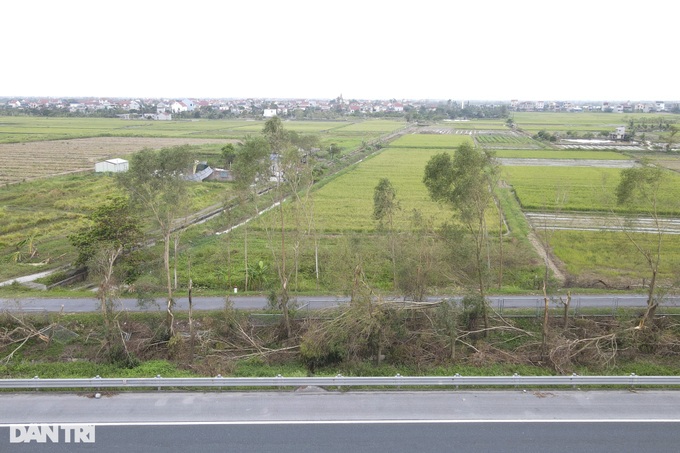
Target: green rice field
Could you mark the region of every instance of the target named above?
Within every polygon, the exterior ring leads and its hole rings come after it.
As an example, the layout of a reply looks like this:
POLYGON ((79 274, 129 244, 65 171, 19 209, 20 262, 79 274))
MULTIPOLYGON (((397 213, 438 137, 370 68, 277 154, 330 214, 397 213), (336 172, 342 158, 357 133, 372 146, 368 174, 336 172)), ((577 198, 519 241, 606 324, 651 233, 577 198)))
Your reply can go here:
MULTIPOLYGON (((571 231, 559 230, 551 233, 550 242, 553 252, 565 265, 568 272, 573 275, 578 276, 583 280, 599 278, 636 280, 641 286, 643 278, 649 280, 650 276, 642 256, 632 243, 623 233, 585 231, 571 231)), ((660 279, 674 279, 680 266, 680 238, 676 235, 668 235, 663 239, 662 257, 660 265, 660 279)), ((634 234, 635 239, 644 247, 648 249, 653 249, 655 236, 647 234, 634 234)))
MULTIPOLYGON (((9 143, 94 137, 141 137, 214 138, 218 139, 241 138, 246 135, 261 132, 265 120, 192 120, 170 121, 128 120, 106 118, 72 118, 52 117, 48 118, 14 116, 0 118, 0 143, 9 143)), ((288 130, 304 133, 312 133, 323 134, 338 131, 338 135, 353 135, 362 134, 367 138, 373 138, 383 133, 391 132, 404 126, 404 121, 377 120, 359 121, 284 121, 284 127, 288 130)))
POLYGON ((405 228, 408 224, 408 217, 414 209, 419 209, 425 217, 435 216, 439 223, 451 217, 450 210, 431 201, 422 180, 425 166, 430 157, 442 150, 420 150, 404 148, 388 148, 375 157, 363 162, 344 174, 339 176, 324 186, 315 193, 315 208, 318 224, 328 231, 375 231, 376 223, 372 218, 374 189, 381 178, 388 178, 394 187, 402 210, 395 221, 399 228, 405 228))
MULTIPOLYGON (((615 192, 620 176, 620 169, 584 167, 544 167, 514 166, 502 168, 503 177, 514 189, 523 209, 545 211, 559 210, 572 211, 606 211, 613 210, 621 212, 625 209, 615 205, 615 192)), ((667 188, 661 195, 659 201, 659 213, 673 214, 679 212, 680 188, 680 175, 669 172, 667 188)), ((646 207, 641 205, 638 209, 644 213, 646 207)))
POLYGON ((453 149, 466 142, 473 143, 470 137, 465 135, 447 134, 407 134, 390 143, 390 147, 403 148, 417 148, 424 149, 428 148, 449 149, 453 149))

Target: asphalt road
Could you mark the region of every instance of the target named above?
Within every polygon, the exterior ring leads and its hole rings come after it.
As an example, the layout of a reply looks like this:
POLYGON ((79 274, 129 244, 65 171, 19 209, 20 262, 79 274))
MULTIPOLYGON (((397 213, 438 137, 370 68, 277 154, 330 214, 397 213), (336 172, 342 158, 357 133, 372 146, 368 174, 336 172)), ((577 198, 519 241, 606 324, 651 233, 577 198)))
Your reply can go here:
MULTIPOLYGON (((93 312, 99 310, 99 301, 95 298, 28 298, 14 299, 0 298, 0 311, 39 311, 58 312, 62 309, 66 312, 93 312)), ((583 295, 581 296, 572 296, 571 311, 583 308, 627 308, 644 307, 646 303, 646 295, 583 295)), ((502 313, 504 309, 524 308, 529 309, 542 309, 544 303, 542 296, 494 296, 489 298, 494 309, 502 313)), ((319 309, 337 306, 348 302, 349 298, 341 296, 303 296, 292 299, 299 309, 319 309)), ((268 304, 266 296, 247 296, 229 295, 234 308, 255 310, 267 308, 268 304)), ((163 311, 166 299, 159 298, 152 302, 141 305, 137 299, 126 298, 119 301, 120 309, 131 311, 163 311)), ((194 310, 216 310, 225 308, 225 297, 193 297, 193 306, 194 310)), ((674 297, 663 300, 662 307, 680 307, 680 298, 674 297)), ((188 310, 188 299, 184 297, 176 299, 176 310, 188 310)), ((442 297, 430 297, 428 301, 439 301, 442 297)), ((557 298, 552 304, 553 307, 559 306, 557 298)))
POLYGON ((136 452, 153 453, 186 452, 293 453, 347 453, 371 453, 458 452, 481 453, 499 452, 544 453, 571 453, 578 452, 601 453, 677 452, 680 438, 677 433, 678 423, 597 423, 494 423, 427 422, 409 423, 259 424, 177 425, 97 426, 93 443, 67 443, 61 438, 59 443, 8 443, 9 428, 0 428, 0 452, 83 452, 94 451, 102 453, 136 452))
POLYGON ((548 391, 351 392, 328 392, 317 389, 302 389, 295 392, 264 392, 183 393, 161 392, 106 395, 99 399, 86 395, 47 393, 0 394, 0 452, 72 452, 85 451, 110 452, 296 452, 594 452, 676 452, 680 450, 680 391, 548 391), (12 429, 15 436, 31 422, 59 425, 57 443, 10 443, 12 429), (72 423, 94 425, 94 443, 66 443, 63 431, 72 423))

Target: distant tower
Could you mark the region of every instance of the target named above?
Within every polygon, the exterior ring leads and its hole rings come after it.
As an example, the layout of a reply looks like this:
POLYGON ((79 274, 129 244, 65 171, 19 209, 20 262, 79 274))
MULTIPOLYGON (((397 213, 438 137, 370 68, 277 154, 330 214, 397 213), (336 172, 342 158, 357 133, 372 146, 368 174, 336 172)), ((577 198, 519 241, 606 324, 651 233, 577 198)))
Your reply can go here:
POLYGON ((464 109, 466 105, 466 101, 462 100, 464 101, 461 101, 461 109, 464 109))

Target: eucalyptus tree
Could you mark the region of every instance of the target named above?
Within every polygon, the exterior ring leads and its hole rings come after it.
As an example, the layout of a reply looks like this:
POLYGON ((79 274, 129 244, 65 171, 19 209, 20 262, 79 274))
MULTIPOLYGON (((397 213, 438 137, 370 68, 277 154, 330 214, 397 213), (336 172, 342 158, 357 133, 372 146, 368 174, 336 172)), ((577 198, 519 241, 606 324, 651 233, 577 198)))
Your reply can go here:
MULTIPOLYGON (((660 266, 662 262, 664 248, 663 246, 666 233, 662 213, 670 207, 662 205, 662 199, 668 187, 669 175, 667 171, 660 167, 644 162, 641 166, 622 170, 620 181, 616 188, 617 204, 642 213, 652 219, 653 227, 649 234, 635 234, 635 228, 624 225, 623 231, 628 240, 643 259, 650 276, 647 292, 647 307, 638 324, 639 330, 646 326, 647 321, 653 318, 659 304, 659 298, 656 293, 660 266), (648 240, 651 234, 652 240, 648 240)), ((677 202, 674 201, 676 209, 670 208, 677 213, 677 202)))
POLYGON ((373 219, 378 222, 378 230, 387 230, 393 274, 393 281, 394 289, 398 288, 396 257, 396 237, 394 225, 394 215, 400 208, 399 203, 396 197, 396 190, 388 178, 381 178, 374 189, 373 201, 374 201, 373 219))
MULTIPOLYGON (((269 144, 263 137, 255 136, 248 136, 237 149, 233 165, 234 179, 236 190, 240 199, 244 202, 253 203, 256 217, 259 213, 258 204, 258 192, 261 186, 268 181, 270 160, 270 149, 269 144)), ((244 224, 244 254, 245 276, 245 289, 248 290, 249 286, 250 273, 248 259, 248 223, 244 224)))
POLYGON ((194 161, 187 145, 169 148, 164 148, 158 151, 146 149, 133 155, 130 161, 129 171, 118 174, 118 182, 126 190, 129 195, 132 205, 152 219, 154 225, 159 231, 164 245, 163 254, 164 271, 166 279, 167 296, 166 313, 166 329, 169 336, 174 335, 174 313, 173 285, 170 269, 170 249, 171 235, 175 229, 181 227, 178 223, 179 219, 185 216, 190 206, 187 187, 188 183, 184 176, 188 174, 194 161))
POLYGON ((485 259, 489 246, 486 217, 489 210, 493 205, 494 195, 499 169, 492 154, 484 150, 478 150, 468 143, 464 143, 457 148, 453 157, 448 153, 441 153, 434 156, 427 163, 423 180, 432 200, 446 204, 453 209, 458 224, 462 225, 465 235, 454 234, 455 242, 452 247, 465 246, 464 242, 472 240, 473 250, 473 260, 471 268, 459 267, 462 274, 475 280, 479 296, 482 303, 481 309, 485 328, 488 328, 488 311, 486 299, 486 290, 490 267, 489 259, 485 259))
POLYGON ((119 349, 114 347, 121 338, 113 328, 113 323, 115 315, 114 303, 118 295, 119 284, 125 280, 125 276, 116 271, 116 265, 124 254, 133 250, 137 246, 143 235, 141 220, 132 210, 128 199, 120 196, 111 198, 104 204, 97 207, 88 217, 90 223, 69 237, 70 242, 78 249, 78 255, 75 264, 86 267, 90 276, 98 279, 98 295, 104 326, 105 347, 111 359, 119 359, 119 349))

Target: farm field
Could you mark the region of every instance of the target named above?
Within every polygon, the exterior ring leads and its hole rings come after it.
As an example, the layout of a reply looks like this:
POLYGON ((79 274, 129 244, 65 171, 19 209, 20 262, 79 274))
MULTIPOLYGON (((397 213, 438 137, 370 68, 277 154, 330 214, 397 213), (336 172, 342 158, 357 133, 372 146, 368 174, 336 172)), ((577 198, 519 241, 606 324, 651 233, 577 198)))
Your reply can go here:
POLYGON ((425 149, 429 148, 444 149, 453 149, 466 142, 472 143, 470 137, 465 135, 437 134, 409 134, 402 136, 396 140, 390 143, 390 147, 403 148, 412 148, 425 149))
POLYGON ((580 134, 590 132, 596 133, 601 131, 611 132, 618 126, 627 125, 631 119, 649 121, 654 118, 662 118, 675 123, 680 122, 678 115, 649 113, 612 113, 578 112, 514 112, 512 117, 519 128, 532 135, 541 130, 545 130, 549 132, 561 132, 574 131, 580 134))
POLYGON ((388 178, 394 187, 401 209, 395 220, 396 228, 405 229, 408 225, 409 217, 414 209, 419 209, 426 219, 434 216, 439 224, 450 217, 450 211, 431 201, 422 180, 425 166, 430 157, 443 150, 396 148, 391 147, 326 184, 315 193, 315 209, 318 224, 326 231, 365 231, 375 231, 376 223, 372 218, 373 206, 373 191, 381 178, 388 178))
POLYGON ((466 130, 470 129, 475 130, 509 130, 504 119, 491 119, 487 120, 479 119, 471 119, 473 120, 453 121, 443 121, 441 124, 442 126, 454 129, 462 129, 466 130))
POLYGON ((49 118, 13 116, 9 117, 0 117, 0 143, 9 143, 108 136, 127 137, 219 138, 233 138, 233 131, 246 124, 244 120, 198 121, 171 121, 125 120, 114 118, 79 118, 55 117, 49 118))
MULTIPOLYGON (((213 165, 220 162, 220 147, 236 139, 209 139, 158 137, 92 137, 90 138, 0 144, 1 181, 5 183, 0 191, 0 255, 5 263, 0 270, 0 280, 41 270, 41 266, 10 262, 10 256, 18 250, 16 245, 31 236, 38 246, 39 255, 30 261, 49 267, 67 262, 73 258, 74 252, 66 237, 84 224, 84 219, 93 208, 118 191, 112 177, 93 173, 94 162, 113 157, 123 157, 145 148, 158 148, 190 144, 197 159, 206 160, 213 165), (60 177, 54 173, 67 173, 60 177)), ((343 154, 361 145, 364 140, 378 137, 379 132, 361 132, 367 130, 383 131, 401 127, 405 123, 394 121, 377 121, 344 134, 322 134, 322 153, 326 142, 339 145, 343 154)), ((207 182, 190 186, 194 212, 222 202, 232 188, 231 184, 207 182)), ((338 126, 352 125, 352 122, 302 122, 296 123, 301 131, 321 130, 331 124, 338 126)), ((79 119, 82 128, 92 119, 79 119)), ((236 122, 221 122, 233 128, 236 122)), ((239 126, 255 122, 238 121, 239 126)), ((261 130, 263 122, 258 122, 257 132, 261 130)), ((72 127, 73 118, 64 123, 72 127)), ((285 128, 292 130, 287 122, 285 128)))
MULTIPOLYGON (((554 254, 563 262, 567 270, 580 283, 590 286, 594 280, 604 280, 615 283, 622 282, 628 282, 636 287, 641 287, 645 278, 649 281, 650 275, 641 255, 623 233, 607 232, 557 230, 549 233, 549 241, 554 254)), ((666 281, 671 281, 677 279, 677 271, 680 267, 680 237, 676 235, 668 235, 663 242, 663 250, 659 278, 666 281)), ((646 248, 654 247, 655 235, 645 234, 632 235, 646 248)), ((543 234, 539 229, 538 233, 543 234)))
POLYGON ((606 160, 629 160, 629 157, 621 153, 610 151, 587 151, 575 150, 571 151, 559 150, 534 150, 515 149, 511 150, 494 150, 495 157, 502 158, 537 159, 561 159, 606 160))
MULTIPOLYGON (((158 148, 188 144, 222 146, 250 134, 259 133, 264 125, 264 121, 226 120, 179 121, 166 122, 91 118, 58 118, 0 117, 0 184, 20 181, 83 170, 93 170, 95 162, 114 157, 124 157, 143 148, 158 148)), ((284 122, 286 129, 305 134, 314 133, 320 136, 322 151, 334 143, 341 148, 341 154, 345 154, 367 141, 373 140, 383 133, 391 132, 404 126, 404 121, 378 121, 359 122, 341 121, 332 122, 288 121, 284 122)))
POLYGON ((475 142, 479 145, 485 148, 497 149, 498 148, 523 148, 538 149, 543 148, 543 145, 539 142, 519 133, 506 133, 502 134, 494 133, 489 134, 486 133, 482 134, 476 134, 474 137, 475 142))
POLYGON ((78 171, 94 171, 94 163, 114 157, 124 158, 130 154, 146 148, 156 149, 182 145, 211 145, 222 146, 227 143, 235 140, 165 138, 119 137, 97 137, 90 138, 4 144, 0 144, 0 184, 11 183, 78 171))
MULTIPOLYGON (((342 289, 339 281, 350 272, 355 255, 360 249, 362 265, 367 281, 390 290, 391 275, 384 234, 378 230, 376 221, 372 218, 374 189, 381 177, 388 178, 394 187, 400 208, 395 217, 395 227, 401 236, 409 233, 414 210, 418 210, 424 220, 432 222, 433 229, 452 219, 452 210, 431 201, 422 180, 425 165, 432 155, 452 150, 387 147, 376 155, 344 171, 313 191, 314 221, 321 247, 319 257, 323 283, 326 289, 335 290, 342 289)), ((225 252, 226 235, 210 238, 204 237, 200 239, 186 239, 199 246, 192 251, 192 265, 200 277, 194 277, 194 283, 212 287, 222 287, 227 272, 225 252), (197 265, 206 271, 199 273, 197 265)), ((279 212, 271 211, 249 224, 249 261, 256 263, 261 262, 269 273, 272 269, 272 252, 268 241, 280 245, 279 212)), ((312 237, 303 234, 300 249, 300 270, 299 285, 302 290, 313 290, 315 286, 313 274, 315 256, 311 244, 312 237)), ((232 253, 232 277, 242 285, 243 268, 244 227, 230 233, 230 249, 232 253)), ((288 201, 285 206, 287 231, 286 243, 291 244, 297 237, 293 229, 294 221, 291 213, 292 203, 288 201)), ((533 266, 533 254, 523 248, 515 262, 516 270, 533 266)), ((495 236, 498 232, 498 218, 496 209, 491 209, 488 221, 490 233, 495 236)), ((217 219, 204 229, 218 229, 217 219)), ((442 280, 441 284, 446 285, 446 279, 437 274, 431 278, 442 280)), ((519 249, 527 246, 521 243, 507 247, 519 249)), ((440 247, 435 247, 437 256, 446 252, 440 247)), ((508 280, 514 278, 514 272, 508 272, 508 280)), ((200 236, 197 231, 193 235, 200 236)))
MULTIPOLYGON (((472 129, 447 129, 452 133, 434 133, 433 126, 426 126, 427 133, 407 134, 390 143, 379 153, 325 181, 314 192, 315 224, 323 243, 319 258, 326 268, 358 244, 367 252, 375 255, 365 261, 365 271, 382 284, 390 281, 389 265, 385 270, 384 234, 376 229, 376 222, 372 217, 374 188, 382 176, 391 180, 401 207, 394 221, 400 234, 408 234, 414 208, 437 226, 451 218, 451 209, 431 202, 422 181, 424 167, 431 156, 441 152, 452 152, 462 143, 497 138, 501 140, 516 137, 512 131, 472 129)), ((621 169, 570 166, 556 167, 556 162, 580 161, 588 165, 610 162, 628 165, 633 162, 626 154, 610 151, 526 149, 534 141, 520 135, 512 149, 493 150, 500 159, 515 159, 511 165, 502 167, 503 180, 511 185, 523 210, 557 212, 607 212, 614 204, 614 192, 621 169), (521 159, 531 159, 533 167, 521 159)), ((92 208, 118 189, 107 178, 88 172, 10 185, 0 188, 0 252, 6 258, 16 249, 14 244, 34 234, 40 253, 36 261, 50 258, 51 264, 67 262, 74 254, 66 240, 92 208)), ((79 154, 95 148, 104 157, 122 157, 143 148, 191 144, 202 161, 218 162, 221 146, 228 141, 260 132, 263 121, 213 121, 221 126, 178 137, 100 137, 42 142, 0 144, 0 158, 5 158, 4 147, 12 147, 12 154, 20 154, 34 146, 42 146, 55 163, 51 171, 58 168, 58 159, 76 162, 88 171, 98 159, 78 160, 79 154), (223 133, 224 139, 194 138, 204 134, 223 133)), ((302 133, 319 133, 323 153, 332 142, 340 146, 342 155, 383 134, 406 126, 405 122, 386 120, 360 122, 284 122, 284 128, 302 133)), ((226 266, 224 236, 213 237, 213 232, 226 229, 225 219, 216 219, 186 232, 184 250, 191 246, 192 266, 205 274, 200 278, 205 286, 223 285, 226 266)), ((249 261, 269 265, 269 278, 273 278, 272 255, 267 239, 276 216, 267 214, 250 224, 249 261)), ((232 186, 211 183, 195 185, 192 190, 196 210, 221 201, 232 186)), ((549 238, 554 253, 570 273, 580 269, 602 276, 615 275, 615 271, 599 265, 585 268, 559 244, 556 233, 549 238)), ((666 213, 677 212, 676 200, 680 200, 680 175, 669 173, 672 183, 660 204, 666 213)), ((525 247, 514 263, 525 270, 536 260, 521 230, 512 230, 520 241, 511 241, 514 247, 525 247)), ((622 244, 613 240, 616 232, 575 232, 571 240, 589 241, 590 235, 574 240, 579 234, 608 235, 609 240, 597 240, 605 256, 612 256, 622 244)), ((298 250, 304 262, 300 272, 306 273, 304 288, 311 291, 317 286, 309 270, 314 258, 308 243, 298 250)), ((243 272, 243 232, 238 230, 231 235, 234 264, 233 272, 243 272)), ((0 269, 0 280, 43 269, 24 265, 11 264, 0 269)), ((286 206, 287 231, 293 235, 292 205, 289 201, 286 206)), ((488 226, 497 233, 498 219, 495 209, 489 212, 488 226)), ((176 122, 188 129, 172 133, 181 134, 198 125, 191 122, 176 122)), ((634 273, 621 266, 621 274, 629 278, 634 273)), ((520 275, 509 272, 508 282, 520 275)), ((23 163, 19 171, 34 167, 23 163)), ((659 154, 658 159, 674 160, 659 154)))
MULTIPOLYGON (((579 167, 521 167, 504 166, 502 171, 507 182, 511 184, 523 209, 531 211, 531 221, 538 235, 544 236, 560 266, 570 275, 569 279, 574 285, 591 286, 606 282, 615 287, 628 286, 637 287, 642 285, 649 273, 641 255, 623 232, 607 231, 614 219, 597 219, 611 211, 627 215, 645 211, 646 206, 641 205, 628 212, 615 204, 615 190, 619 181, 620 169, 579 167), (545 222, 541 221, 541 213, 551 216, 556 213, 559 220, 545 222), (601 212, 600 216, 592 215, 593 211, 601 212), (578 231, 585 228, 600 231, 578 231)), ((667 234, 664 238, 660 272, 659 276, 662 281, 668 282, 678 277, 674 274, 680 263, 680 234, 667 234)), ((660 212, 675 215, 680 212, 680 175, 669 170, 667 184, 659 201, 660 212)), ((633 233, 634 237, 645 247, 653 247, 654 234, 633 233)), ((593 152, 579 151, 584 157, 593 152)), ((634 228, 636 224, 630 224, 628 228, 634 228)), ((653 225, 650 231, 656 231, 653 225)))
MULTIPOLYGON (((0 268, 0 280, 28 273, 32 273, 42 268, 29 264, 15 263, 9 257, 19 249, 16 245, 21 241, 32 236, 39 253, 32 262, 43 262, 48 266, 57 263, 66 263, 75 257, 75 251, 67 241, 67 237, 85 224, 87 215, 97 206, 104 203, 107 198, 121 193, 113 176, 104 174, 84 173, 55 177, 7 186, 0 189, 0 259, 4 263, 0 268)), ((231 185, 212 182, 190 184, 189 190, 193 211, 199 211, 222 201, 231 192, 231 185)))
MULTIPOLYGON (((116 137, 154 137, 177 138, 207 138, 220 139, 241 138, 248 134, 261 132, 265 120, 190 120, 168 121, 129 120, 106 118, 71 118, 53 117, 49 118, 10 116, 0 118, 0 143, 12 143, 32 141, 57 140, 103 136, 116 137)), ((357 125, 345 131, 349 134, 364 134, 374 136, 395 130, 406 125, 403 121, 376 120, 356 121, 290 121, 284 121, 285 129, 303 133, 325 133, 350 126, 357 125)))
MULTIPOLYGON (((610 211, 624 212, 624 208, 615 205, 615 189, 619 181, 621 170, 608 168, 574 167, 535 167, 509 166, 503 168, 503 177, 514 189, 523 209, 543 211, 610 211)), ((663 193, 659 201, 659 209, 661 213, 673 214, 679 212, 680 188, 680 175, 669 172, 669 189, 663 193)))

